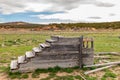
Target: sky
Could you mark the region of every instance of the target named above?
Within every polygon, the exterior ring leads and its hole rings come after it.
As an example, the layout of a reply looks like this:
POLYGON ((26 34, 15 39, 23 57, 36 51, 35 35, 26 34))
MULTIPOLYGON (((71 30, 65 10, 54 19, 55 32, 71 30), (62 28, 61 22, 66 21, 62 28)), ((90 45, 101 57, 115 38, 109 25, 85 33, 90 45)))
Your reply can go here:
POLYGON ((51 23, 59 23, 84 22, 107 22, 116 21, 120 21, 120 0, 0 0, 0 23, 9 22, 23 21, 25 22, 38 23, 42 24, 51 23))

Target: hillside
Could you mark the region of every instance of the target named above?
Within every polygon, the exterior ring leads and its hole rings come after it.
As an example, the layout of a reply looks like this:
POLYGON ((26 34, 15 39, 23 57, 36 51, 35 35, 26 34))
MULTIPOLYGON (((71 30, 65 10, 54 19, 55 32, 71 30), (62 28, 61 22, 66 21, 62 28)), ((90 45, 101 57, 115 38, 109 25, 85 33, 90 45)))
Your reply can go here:
POLYGON ((106 29, 110 28, 115 29, 119 29, 120 27, 120 22, 105 22, 101 23, 76 23, 62 24, 53 24, 60 28, 72 28, 70 29, 77 28, 75 29, 84 28, 97 28, 95 29, 104 28, 106 29))
POLYGON ((0 28, 6 28, 4 29, 13 28, 36 28, 44 26, 45 25, 35 24, 24 22, 8 22, 6 23, 0 23, 0 28))
POLYGON ((64 29, 62 30, 67 29, 72 29, 76 30, 82 28, 90 28, 101 29, 99 28, 106 29, 119 29, 120 27, 120 22, 110 22, 96 23, 67 23, 55 24, 57 23, 53 24, 45 25, 39 24, 35 24, 23 22, 9 22, 7 23, 2 23, 0 24, 0 28, 6 28, 4 29, 13 28, 45 28, 49 30, 52 29, 60 29, 60 30, 64 29))

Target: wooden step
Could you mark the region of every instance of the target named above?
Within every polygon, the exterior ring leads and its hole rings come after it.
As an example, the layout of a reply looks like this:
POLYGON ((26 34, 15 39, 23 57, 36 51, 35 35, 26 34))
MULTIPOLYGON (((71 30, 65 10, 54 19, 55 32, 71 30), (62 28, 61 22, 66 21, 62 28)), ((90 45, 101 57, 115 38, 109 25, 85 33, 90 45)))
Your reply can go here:
POLYGON ((58 40, 48 39, 47 38, 46 42, 51 43, 53 43, 57 41, 58 40))
POLYGON ((35 57, 35 53, 31 51, 28 51, 25 53, 26 57, 26 58, 30 58, 35 57))
POLYGON ((18 58, 18 62, 19 64, 24 63, 25 63, 25 55, 23 56, 19 56, 18 58))
POLYGON ((33 51, 37 53, 42 51, 43 50, 39 47, 35 47, 34 46, 33 51))
POLYGON ((39 45, 43 48, 51 47, 50 46, 50 44, 48 43, 43 43, 39 45))
POLYGON ((18 69, 18 61, 16 60, 12 60, 10 65, 10 69, 13 70, 18 69))

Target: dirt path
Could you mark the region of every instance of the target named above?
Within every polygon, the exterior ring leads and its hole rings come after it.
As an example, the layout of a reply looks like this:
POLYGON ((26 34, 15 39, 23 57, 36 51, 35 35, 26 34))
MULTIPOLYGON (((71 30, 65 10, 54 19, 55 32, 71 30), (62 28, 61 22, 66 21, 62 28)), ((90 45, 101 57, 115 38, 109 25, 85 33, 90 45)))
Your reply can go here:
POLYGON ((9 79, 8 79, 6 74, 4 73, 0 73, 0 80, 11 80, 9 79))

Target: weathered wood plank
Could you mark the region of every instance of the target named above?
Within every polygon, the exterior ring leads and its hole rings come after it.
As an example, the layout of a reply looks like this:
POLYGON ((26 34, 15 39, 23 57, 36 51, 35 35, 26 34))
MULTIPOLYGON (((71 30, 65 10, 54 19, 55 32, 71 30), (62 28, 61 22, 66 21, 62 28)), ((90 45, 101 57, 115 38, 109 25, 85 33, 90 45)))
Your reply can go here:
POLYGON ((34 52, 38 52, 37 53, 42 51, 43 50, 39 47, 34 47, 33 50, 34 52))
POLYGON ((53 43, 57 41, 58 40, 48 39, 47 38, 46 42, 51 43, 53 43))
POLYGON ((94 56, 94 58, 98 58, 105 59, 111 59, 113 57, 105 56, 94 56))
POLYGON ((120 53, 116 52, 99 52, 94 55, 116 55, 120 56, 120 53))
POLYGON ((95 67, 104 66, 111 65, 115 65, 120 64, 120 61, 116 61, 118 62, 112 62, 100 64, 88 65, 83 67, 95 67))
POLYGON ((31 58, 35 56, 35 53, 31 51, 28 51, 25 53, 26 57, 27 58, 31 58))
POLYGON ((95 72, 105 69, 115 66, 117 65, 110 65, 108 66, 107 66, 99 68, 89 71, 84 72, 85 75, 95 72))
POLYGON ((19 56, 18 59, 18 63, 24 63, 25 61, 25 56, 19 56))
POLYGON ((48 47, 50 47, 50 44, 47 43, 43 43, 39 45, 43 48, 48 47))
POLYGON ((12 60, 10 66, 11 71, 13 68, 13 70, 18 68, 18 61, 16 60, 12 60))

